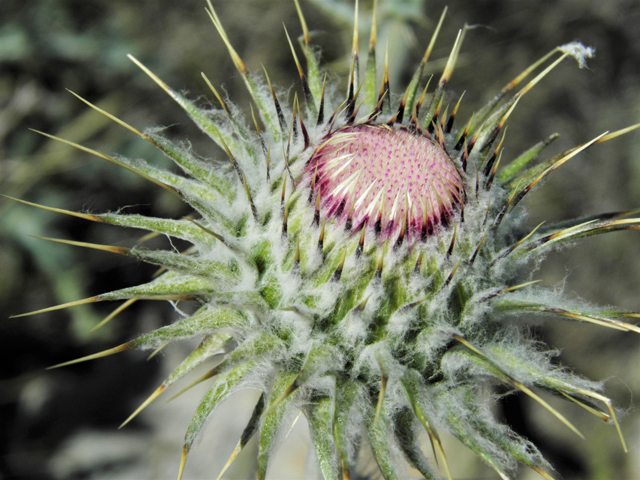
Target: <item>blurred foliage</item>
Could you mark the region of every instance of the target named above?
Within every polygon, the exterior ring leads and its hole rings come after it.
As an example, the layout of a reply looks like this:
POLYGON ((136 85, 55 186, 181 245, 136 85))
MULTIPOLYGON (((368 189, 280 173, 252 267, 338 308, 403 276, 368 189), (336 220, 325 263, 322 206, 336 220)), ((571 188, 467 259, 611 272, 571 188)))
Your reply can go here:
MULTIPOLYGON (((70 210, 108 211, 131 205, 127 211, 174 218, 189 213, 178 201, 128 172, 31 132, 32 127, 103 151, 164 163, 162 156, 146 144, 94 112, 64 90, 68 88, 138 128, 163 124, 171 137, 187 138, 205 158, 219 155, 166 96, 125 57, 130 52, 176 89, 189 88, 191 97, 210 96, 199 74, 203 70, 215 85, 221 85, 235 103, 248 112, 247 94, 204 10, 203 0, 160 2, 148 0, 41 0, 0 3, 0 193, 70 210)), ((510 79, 555 46, 576 40, 595 47, 598 55, 584 72, 568 60, 523 99, 510 121, 503 162, 557 130, 562 136, 555 147, 558 152, 599 135, 640 121, 640 8, 636 0, 584 1, 448 0, 449 14, 432 58, 437 68, 447 56, 459 27, 466 22, 483 26, 469 33, 451 84, 458 94, 466 91, 461 118, 484 103, 510 79)), ((114 457, 96 455, 95 462, 77 462, 58 470, 60 445, 83 429, 111 434, 155 383, 159 362, 143 362, 134 354, 85 364, 69 369, 42 372, 46 366, 113 346, 152 326, 171 321, 173 310, 165 304, 135 304, 100 331, 88 331, 115 306, 101 305, 0 322, 0 406, 1 478, 101 478, 126 478, 145 457, 135 447, 114 457)), ((70 301, 144 281, 154 270, 114 256, 45 243, 27 235, 40 235, 116 245, 133 245, 140 235, 30 208, 1 198, 0 207, 0 311, 7 315, 70 301)), ((629 209, 640 205, 640 139, 637 133, 593 148, 560 169, 528 203, 532 224, 600 212, 629 209)), ((546 284, 566 281, 567 289, 599 303, 640 311, 638 238, 629 232, 584 241, 577 249, 552 255, 540 272, 546 284)), ((640 466, 633 453, 624 457, 612 431, 590 420, 580 425, 589 441, 579 443, 520 397, 507 397, 503 404, 505 420, 540 446, 565 479, 633 478, 640 466)), ((234 46, 252 71, 265 64, 274 83, 286 89, 295 82, 295 69, 282 29, 283 20, 292 35, 301 34, 292 0, 222 0, 214 2, 234 46)), ((632 404, 631 394, 640 392, 638 339, 629 335, 551 321, 533 332, 563 351, 562 359, 592 379, 620 378, 606 384, 622 408, 632 404)), ((419 62, 445 1, 380 1, 380 55, 389 41, 393 90, 399 92, 419 62)), ((352 1, 301 0, 314 40, 322 46, 323 60, 341 73, 347 70, 351 39, 352 1)), ((366 52, 371 1, 361 1, 361 52, 366 52)), ((638 446, 637 414, 622 425, 630 445, 638 446)), ((147 440, 142 419, 130 429, 139 443, 147 440)), ((175 464, 179 455, 180 434, 174 434, 175 464)))

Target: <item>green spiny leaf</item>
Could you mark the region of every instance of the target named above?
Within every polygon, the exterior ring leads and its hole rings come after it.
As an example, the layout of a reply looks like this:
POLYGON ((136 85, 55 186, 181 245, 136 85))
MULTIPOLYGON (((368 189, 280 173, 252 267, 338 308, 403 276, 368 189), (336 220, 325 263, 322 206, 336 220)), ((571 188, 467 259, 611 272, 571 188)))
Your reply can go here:
POLYGON ((340 464, 333 431, 335 395, 323 396, 315 396, 312 403, 305 408, 319 464, 324 480, 338 480, 341 478, 340 473, 340 464))
POLYGON ((379 417, 375 418, 372 414, 367 422, 366 426, 369 440, 375 459, 385 480, 396 480, 401 478, 398 473, 398 469, 390 445, 390 439, 392 434, 392 430, 389 424, 388 412, 383 404, 379 417))
POLYGON ((207 334, 202 341, 191 353, 167 378, 162 385, 169 386, 185 376, 198 366, 211 357, 222 353, 226 350, 225 346, 228 344, 232 337, 225 333, 207 334))
POLYGON ((241 381, 252 371, 255 366, 256 362, 247 362, 236 367, 217 379, 215 383, 209 390, 200 404, 187 430, 185 437, 184 448, 188 451, 208 419, 218 405, 237 389, 241 381))
POLYGON ((297 374, 291 372, 281 371, 276 374, 271 388, 271 392, 269 398, 269 406, 261 428, 258 457, 258 480, 265 480, 267 470, 268 462, 271 456, 273 444, 282 425, 282 421, 291 396, 286 397, 282 402, 273 409, 271 408, 281 397, 286 391, 294 380, 297 374))
POLYGON ((136 228, 167 235, 185 240, 195 244, 211 245, 217 243, 216 239, 191 222, 184 220, 176 220, 150 217, 139 215, 126 215, 110 213, 94 215, 101 221, 114 225, 125 227, 136 228))
POLYGON ((241 327, 247 325, 247 318, 238 311, 230 308, 208 306, 201 309, 192 316, 161 328, 139 337, 131 343, 131 348, 136 348, 161 345, 169 341, 190 338, 197 335, 209 334, 221 329, 241 327))
POLYGON ((348 433, 350 429, 349 424, 352 409, 361 390, 357 383, 344 380, 337 380, 336 385, 336 395, 334 411, 333 430, 334 440, 340 459, 343 471, 350 476, 350 466, 355 464, 357 453, 354 448, 353 435, 348 433))
POLYGON ((154 143, 158 145, 164 154, 195 178, 214 189, 225 198, 230 201, 235 198, 236 190, 232 184, 226 179, 224 175, 216 175, 213 164, 208 164, 197 158, 185 148, 180 148, 174 143, 168 140, 164 136, 151 132, 146 132, 146 136, 152 139, 154 143))
POLYGON ((437 480, 438 476, 433 472, 429 462, 420 448, 420 444, 415 434, 413 425, 415 417, 409 408, 403 409, 394 416, 394 431, 400 448, 411 466, 419 471, 426 480, 437 480))
POLYGON ((122 289, 99 295, 99 300, 119 300, 135 298, 144 299, 174 299, 174 297, 182 297, 186 299, 188 297, 206 294, 211 294, 217 292, 217 287, 210 281, 202 278, 185 275, 181 275, 170 278, 163 277, 149 283, 122 289))
POLYGON ((215 281, 220 290, 227 290, 239 282, 239 271, 231 265, 225 263, 209 260, 202 259, 201 257, 160 250, 149 250, 141 248, 133 248, 129 253, 133 256, 145 262, 163 267, 176 272, 204 277, 210 280, 215 281))
POLYGON ((497 181, 503 184, 507 184, 513 180, 520 171, 539 156, 541 152, 558 138, 560 134, 554 133, 544 140, 538 143, 528 150, 524 152, 506 166, 500 169, 496 176, 497 181))

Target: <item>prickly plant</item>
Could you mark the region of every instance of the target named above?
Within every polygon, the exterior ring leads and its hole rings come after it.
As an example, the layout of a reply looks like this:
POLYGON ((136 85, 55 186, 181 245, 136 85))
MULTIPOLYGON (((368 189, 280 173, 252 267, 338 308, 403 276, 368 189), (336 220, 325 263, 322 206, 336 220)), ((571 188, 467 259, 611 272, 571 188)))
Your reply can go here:
POLYGON ((468 28, 460 29, 441 76, 432 82, 423 74, 446 14, 446 9, 407 88, 399 96, 391 95, 387 67, 376 65, 376 28, 373 22, 366 61, 360 69, 357 11, 347 92, 342 96, 321 68, 318 52, 311 44, 304 16, 295 0, 303 33, 298 48, 286 34, 298 70, 300 91, 291 102, 273 88, 266 72, 250 72, 234 49, 210 1, 207 11, 252 99, 251 122, 204 77, 221 107, 208 111, 164 83, 133 56, 129 58, 177 103, 218 147, 215 160, 204 158, 155 129, 141 131, 84 100, 80 99, 161 151, 184 171, 185 176, 162 170, 145 162, 107 155, 47 134, 42 134, 124 167, 178 196, 193 208, 195 215, 177 220, 116 213, 80 213, 37 205, 46 210, 182 239, 192 245, 184 252, 130 248, 47 239, 128 256, 161 267, 158 275, 148 283, 25 314, 29 315, 100 301, 125 300, 117 312, 139 300, 192 301, 199 307, 194 313, 112 349, 56 366, 63 366, 133 349, 160 349, 169 343, 196 337, 201 343, 127 420, 125 424, 172 385, 213 356, 223 359, 193 383, 211 383, 187 430, 179 472, 181 478, 189 452, 218 405, 242 387, 262 391, 250 419, 224 471, 252 437, 258 437, 258 479, 264 479, 278 438, 285 433, 292 413, 303 412, 308 422, 321 473, 325 479, 351 478, 361 446, 367 442, 385 479, 403 478, 402 457, 426 478, 440 478, 418 443, 418 428, 424 428, 444 474, 451 478, 439 432, 449 431, 506 480, 522 463, 549 479, 551 468, 534 445, 494 419, 486 386, 501 385, 531 397, 577 435, 582 433, 543 399, 543 392, 559 395, 615 426, 626 449, 611 400, 602 393, 602 386, 555 366, 552 354, 532 338, 520 317, 526 314, 552 316, 640 334, 640 328, 623 320, 639 317, 638 313, 592 307, 535 284, 530 276, 549 250, 588 236, 640 227, 632 211, 603 214, 530 229, 523 220, 521 200, 550 174, 587 148, 630 131, 638 126, 603 135, 551 158, 540 159, 553 135, 508 161, 501 159, 506 122, 525 94, 568 56, 583 66, 594 51, 575 42, 554 49, 507 84, 489 103, 462 122, 456 116, 462 98, 453 98, 447 89, 468 28), (306 70, 297 54, 302 51, 306 70))

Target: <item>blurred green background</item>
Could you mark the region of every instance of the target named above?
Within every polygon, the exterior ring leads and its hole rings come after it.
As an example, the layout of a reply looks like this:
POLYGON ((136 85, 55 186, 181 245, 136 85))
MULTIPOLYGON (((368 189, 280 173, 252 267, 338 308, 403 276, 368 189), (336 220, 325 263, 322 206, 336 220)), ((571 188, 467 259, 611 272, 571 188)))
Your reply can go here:
MULTIPOLYGON (((39 235, 115 245, 134 245, 140 234, 34 209, 0 198, 0 468, 0 478, 83 479, 175 478, 183 433, 203 389, 165 406, 162 400, 121 431, 116 428, 177 363, 187 349, 175 345, 150 361, 136 351, 60 370, 44 371, 47 366, 114 346, 177 317, 170 304, 138 303, 100 330, 89 330, 116 306, 103 304, 11 320, 8 316, 144 282, 154 269, 108 254, 46 243, 28 236, 39 235)), ((222 155, 188 121, 178 106, 125 57, 130 52, 169 84, 206 104, 211 96, 200 75, 201 70, 246 112, 250 104, 242 83, 204 10, 204 0, 159 1, 143 0, 12 0, 0 2, 0 193, 59 208, 100 212, 127 207, 127 211, 176 218, 190 212, 166 192, 112 165, 28 131, 31 127, 110 153, 166 163, 149 145, 94 112, 64 90, 68 88, 137 127, 166 126, 168 136, 189 140, 205 158, 222 155)), ((585 71, 568 59, 522 99, 509 121, 503 163, 551 133, 561 133, 549 156, 609 131, 640 122, 640 6, 636 0, 559 0, 555 1, 499 0, 381 0, 380 51, 389 42, 392 89, 399 93, 415 69, 445 3, 450 9, 433 56, 433 72, 438 74, 460 27, 466 22, 483 26, 469 32, 450 86, 454 98, 466 90, 459 118, 466 118, 519 72, 554 47, 577 39, 597 50, 585 71)), ((640 390, 640 339, 632 334, 550 319, 532 324, 532 334, 562 351, 560 359, 590 378, 604 381, 611 398, 627 413, 622 426, 631 452, 624 456, 614 430, 577 408, 549 399, 588 436, 582 442, 538 406, 519 396, 507 396, 496 408, 496 414, 539 445, 563 479, 640 479, 640 418, 633 405, 640 390)), ((640 206, 640 132, 589 149, 563 167, 525 201, 531 224, 640 206)), ((582 241, 576 247, 550 255, 535 277, 595 303, 640 311, 640 239, 635 232, 624 232, 582 241)), ((301 32, 292 0, 213 0, 234 47, 253 72, 265 65, 275 85, 297 88, 296 73, 281 22, 296 36, 301 32)), ((322 46, 324 63, 339 74, 347 72, 353 2, 300 0, 315 42, 322 46)), ((252 393, 226 404, 206 434, 202 446, 191 453, 185 478, 214 478, 239 437, 252 393)), ((275 459, 270 478, 305 478, 307 436, 303 426, 294 430, 275 459)), ((451 439, 446 447, 457 478, 497 478, 493 473, 451 439)), ((230 472, 229 478, 248 478, 252 460, 249 451, 230 472)), ((371 1, 361 1, 363 49, 368 35, 371 1)), ((539 478, 531 472, 521 470, 519 479, 539 478)))

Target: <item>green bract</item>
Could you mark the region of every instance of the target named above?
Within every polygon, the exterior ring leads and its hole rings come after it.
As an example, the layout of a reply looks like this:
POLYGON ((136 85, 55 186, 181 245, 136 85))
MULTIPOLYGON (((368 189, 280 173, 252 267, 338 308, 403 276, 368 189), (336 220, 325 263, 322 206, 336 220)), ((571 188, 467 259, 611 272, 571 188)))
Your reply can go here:
POLYGON ((447 89, 467 28, 461 29, 441 76, 429 91, 423 72, 444 18, 444 12, 421 62, 401 99, 390 94, 386 65, 381 85, 376 85, 376 36, 373 28, 365 67, 361 71, 356 34, 346 98, 332 95, 296 1, 304 34, 298 47, 289 42, 299 71, 301 90, 290 105, 273 90, 266 72, 250 73, 231 45, 210 2, 208 12, 253 100, 256 114, 254 125, 246 125, 206 79, 222 107, 219 111, 204 110, 166 85, 135 58, 130 58, 178 103, 227 156, 228 168, 219 168, 155 131, 142 132, 84 101, 159 149, 186 173, 182 177, 140 161, 116 158, 49 136, 124 167, 171 191, 193 207, 198 216, 179 220, 116 214, 81 214, 43 207, 89 220, 140 229, 186 240, 193 246, 183 253, 58 241, 127 255, 163 268, 160 275, 148 283, 44 310, 106 300, 126 300, 125 306, 138 299, 195 300, 200 306, 196 313, 115 348, 64 365, 135 348, 159 348, 173 341, 196 337, 202 342, 126 422, 173 384, 210 357, 223 355, 221 362, 195 383, 207 381, 211 384, 186 432, 180 474, 195 440, 218 405, 240 388, 259 388, 263 393, 230 461, 254 435, 258 437, 258 479, 265 479, 277 437, 286 432, 288 413, 301 409, 308 421, 320 468, 325 479, 350 478, 363 440, 369 443, 384 479, 405 478, 397 451, 426 478, 440 478, 417 442, 416 427, 425 428, 445 475, 451 477, 438 432, 449 431, 505 479, 522 463, 548 479, 550 468, 534 445, 494 419, 480 391, 486 384, 501 384, 529 395, 579 436, 580 432, 535 392, 545 391, 564 397, 616 427, 624 444, 611 401, 601 393, 602 386, 552 366, 550 353, 541 350, 514 318, 524 313, 551 315, 637 333, 640 329, 621 320, 639 315, 621 311, 600 311, 533 284, 526 276, 550 248, 590 235, 640 227, 640 218, 628 218, 634 212, 618 212, 527 230, 517 215, 520 200, 551 172, 588 147, 635 128, 604 135, 545 161, 537 159, 555 137, 542 142, 500 168, 505 123, 521 98, 565 57, 574 57, 582 67, 593 51, 575 42, 557 48, 523 72, 466 122, 455 118, 460 99, 453 99, 449 115, 447 89), (384 176, 405 160, 412 163, 391 176, 384 176), (295 52, 301 48, 306 64, 306 74, 295 52), (422 183, 410 183, 413 174, 430 178, 422 183), (392 152, 380 160, 378 148, 392 152))

